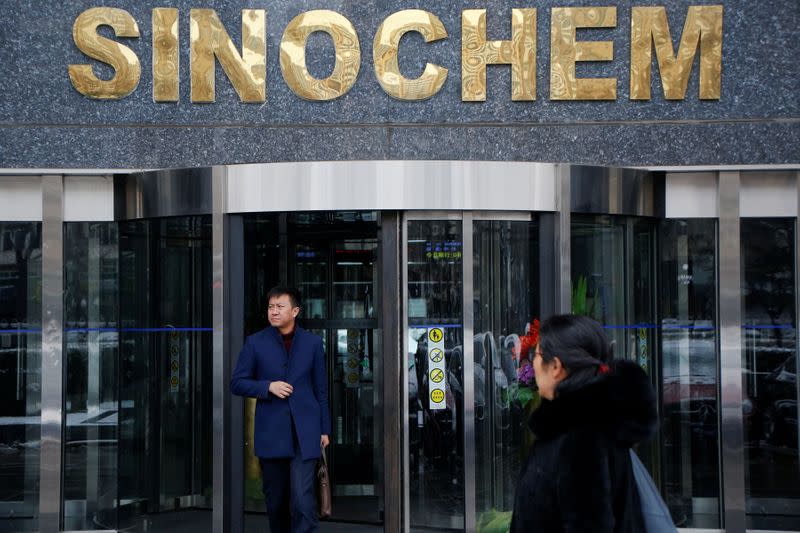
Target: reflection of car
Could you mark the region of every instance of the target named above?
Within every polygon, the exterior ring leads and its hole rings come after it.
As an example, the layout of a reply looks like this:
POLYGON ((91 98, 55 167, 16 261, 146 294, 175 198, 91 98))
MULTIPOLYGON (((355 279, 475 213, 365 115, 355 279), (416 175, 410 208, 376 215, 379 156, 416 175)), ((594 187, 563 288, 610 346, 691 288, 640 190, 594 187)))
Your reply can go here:
POLYGON ((763 424, 763 436, 769 443, 777 445, 785 445, 796 448, 798 444, 798 411, 796 357, 792 356, 788 358, 780 365, 763 379, 763 392, 762 407, 764 411, 763 424))
POLYGON ((673 417, 676 424, 688 422, 696 438, 708 438, 716 440, 718 425, 716 343, 711 325, 703 321, 697 321, 689 328, 678 328, 677 323, 668 325, 665 319, 662 344, 662 381, 661 385, 664 417, 668 418, 673 417))

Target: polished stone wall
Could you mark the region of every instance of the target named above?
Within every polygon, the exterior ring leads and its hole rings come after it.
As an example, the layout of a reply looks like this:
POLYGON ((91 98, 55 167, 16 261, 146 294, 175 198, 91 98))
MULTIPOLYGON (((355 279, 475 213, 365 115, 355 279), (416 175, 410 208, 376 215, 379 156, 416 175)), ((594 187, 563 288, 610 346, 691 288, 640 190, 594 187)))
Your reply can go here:
MULTIPOLYGON (((586 2, 544 0, 537 3, 429 1, 423 4, 384 0, 374 2, 241 0, 147 2, 124 0, 106 2, 21 0, 3 3, 0 34, 0 168, 160 168, 275 161, 361 159, 463 159, 565 162, 604 165, 674 165, 800 163, 800 67, 797 59, 800 19, 798 0, 775 0, 770 2, 724 1, 721 99, 699 101, 697 57, 684 101, 664 101, 658 69, 654 69, 651 101, 629 101, 630 15, 632 5, 665 5, 676 49, 688 7, 698 2, 678 1, 605 3, 617 6, 617 28, 578 30, 579 40, 613 40, 615 61, 578 64, 579 77, 617 77, 617 101, 605 102, 567 102, 549 100, 550 7, 599 5, 586 2), (241 8, 267 9, 267 101, 262 104, 243 104, 218 65, 215 104, 192 104, 189 95, 189 9, 195 7, 214 8, 238 47, 241 42, 241 8), (361 43, 361 70, 353 89, 342 97, 326 103, 299 99, 284 82, 279 65, 279 47, 284 28, 294 16, 309 9, 333 9, 353 22, 361 43), (538 7, 537 101, 511 102, 509 66, 489 66, 486 102, 461 102, 461 9, 487 8, 488 39, 509 39, 512 7, 538 7), (137 20, 142 37, 118 40, 135 51, 142 65, 142 79, 133 94, 117 102, 87 99, 73 88, 66 70, 69 64, 92 63, 99 77, 111 77, 112 69, 83 55, 72 41, 72 23, 83 10, 100 5, 125 9, 137 20), (374 75, 371 46, 376 28, 391 12, 420 7, 438 15, 449 33, 448 39, 428 44, 418 34, 406 34, 401 43, 400 68, 407 77, 417 77, 427 61, 450 69, 444 89, 426 102, 395 101, 383 92, 374 75), (153 103, 151 9, 155 7, 180 8, 180 102, 153 103)), ((307 53, 311 74, 324 78, 333 67, 333 45, 325 34, 315 34, 308 40, 307 53)))

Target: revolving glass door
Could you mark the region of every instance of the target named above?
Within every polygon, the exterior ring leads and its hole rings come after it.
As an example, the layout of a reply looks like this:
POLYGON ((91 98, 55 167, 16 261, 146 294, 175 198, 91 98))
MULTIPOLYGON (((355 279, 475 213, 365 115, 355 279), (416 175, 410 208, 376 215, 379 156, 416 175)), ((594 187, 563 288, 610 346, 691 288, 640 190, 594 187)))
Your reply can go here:
MULTIPOLYGON (((383 500, 382 392, 380 379, 381 359, 381 329, 378 323, 379 280, 378 276, 380 216, 374 212, 337 212, 258 214, 243 217, 244 249, 244 334, 249 335, 267 326, 266 295, 271 287, 282 284, 298 287, 302 299, 298 325, 323 338, 327 359, 332 429, 328 458, 332 483, 333 511, 332 520, 378 524, 382 522, 383 500)), ((245 402, 245 510, 256 513, 265 513, 258 462, 252 452, 253 418, 256 401, 249 399, 245 402)), ((267 519, 250 513, 246 518, 247 524, 267 519)))
POLYGON ((407 215, 404 226, 405 240, 404 306, 405 310, 406 373, 405 384, 406 410, 405 458, 407 515, 411 531, 436 530, 505 531, 510 523, 516 478, 533 441, 525 421, 539 401, 530 371, 530 341, 539 321, 554 312, 553 268, 540 264, 539 253, 551 254, 552 215, 523 213, 451 213, 407 215))

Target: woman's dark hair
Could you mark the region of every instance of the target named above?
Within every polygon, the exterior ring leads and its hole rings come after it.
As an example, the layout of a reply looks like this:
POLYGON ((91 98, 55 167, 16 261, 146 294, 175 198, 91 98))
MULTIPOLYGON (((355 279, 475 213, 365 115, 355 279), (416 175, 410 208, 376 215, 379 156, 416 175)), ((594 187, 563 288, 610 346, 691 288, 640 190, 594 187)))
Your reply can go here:
POLYGON ((600 324, 588 317, 579 315, 555 315, 546 320, 541 324, 539 347, 543 361, 547 364, 551 363, 554 357, 558 357, 568 373, 567 377, 556 386, 556 394, 580 389, 598 375, 601 366, 610 362, 613 358, 612 347, 600 324))
POLYGON ((275 286, 268 291, 267 298, 267 303, 271 298, 279 297, 285 295, 289 296, 292 307, 300 307, 301 300, 301 296, 299 290, 295 288, 282 286, 275 286))

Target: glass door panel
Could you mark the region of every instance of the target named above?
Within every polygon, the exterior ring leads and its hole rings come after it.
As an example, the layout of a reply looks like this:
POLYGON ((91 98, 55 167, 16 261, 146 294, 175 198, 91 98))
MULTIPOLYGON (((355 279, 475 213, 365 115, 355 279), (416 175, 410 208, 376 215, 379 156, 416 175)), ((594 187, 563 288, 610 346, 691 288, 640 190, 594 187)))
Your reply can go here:
POLYGON ((439 530, 464 529, 464 475, 463 298, 463 257, 462 224, 461 220, 408 220, 407 225, 407 312, 408 380, 406 386, 408 406, 408 463, 410 522, 412 528, 431 528, 439 530))
POLYGON ((108 222, 82 222, 64 224, 64 352, 66 361, 63 495, 63 522, 65 530, 117 530, 118 401, 117 389, 119 351, 118 304, 118 250, 117 224, 108 222))
POLYGON ((210 513, 212 493, 211 392, 212 367, 211 288, 211 216, 202 216, 120 223, 120 288, 119 451, 119 528, 134 531, 173 531, 181 526, 195 531, 210 531, 210 513), (179 509, 186 511, 179 514, 166 512, 179 509))
POLYGON ((41 433, 40 423, 41 407, 41 300, 42 275, 41 222, 0 222, 0 458, 0 531, 38 531, 39 497, 39 476, 41 433))
POLYGON ((719 443, 719 406, 717 302, 717 229, 715 220, 662 220, 660 231, 660 270, 661 362, 658 369, 660 373, 660 466, 659 475, 663 494, 676 526, 688 528, 716 528, 720 526, 719 443))
POLYGON ((746 397, 744 410, 747 528, 770 530, 799 530, 800 526, 800 461, 798 454, 798 406, 796 304, 797 283, 796 279, 795 220, 777 219, 745 219, 741 221, 743 319, 743 366, 746 397))
MULTIPOLYGON (((381 382, 373 377, 380 374, 380 333, 375 312, 378 289, 377 264, 379 219, 375 212, 316 212, 263 214, 244 217, 245 255, 245 291, 253 297, 245 303, 245 334, 249 335, 267 326, 265 296, 272 286, 285 283, 299 287, 302 299, 299 325, 322 338, 327 355, 332 429, 328 458, 331 473, 334 520, 379 523, 382 519, 382 433, 379 427, 382 397, 381 382)), ((258 463, 252 452, 253 417, 255 401, 246 401, 245 510, 261 513, 265 511, 258 463)), ((252 518, 260 524, 261 516, 252 518)))
POLYGON ((572 276, 572 313, 590 316, 606 328, 606 333, 615 343, 615 357, 626 355, 625 276, 625 225, 623 221, 607 217, 582 217, 574 216, 572 221, 571 230, 572 276))
POLYGON ((480 220, 473 223, 473 254, 472 279, 474 286, 474 346, 475 480, 476 524, 478 531, 500 531, 509 526, 518 476, 527 460, 534 439, 526 422, 539 400, 532 374, 525 371, 531 364, 532 351, 521 350, 522 343, 536 320, 542 320, 543 295, 539 289, 539 230, 537 222, 480 220))

